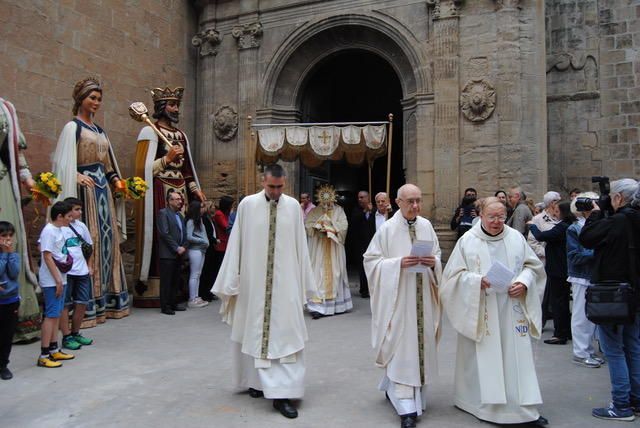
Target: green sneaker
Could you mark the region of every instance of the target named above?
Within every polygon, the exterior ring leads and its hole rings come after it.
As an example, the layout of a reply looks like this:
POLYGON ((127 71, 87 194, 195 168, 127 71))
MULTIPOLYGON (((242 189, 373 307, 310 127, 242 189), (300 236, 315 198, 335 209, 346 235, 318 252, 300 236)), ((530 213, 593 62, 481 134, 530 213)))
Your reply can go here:
POLYGON ((91 345, 93 342, 93 340, 89 338, 87 338, 78 333, 79 334, 75 334, 72 336, 74 340, 84 346, 91 345))
POLYGON ((62 340, 62 347, 66 349, 73 350, 77 350, 81 348, 82 344, 75 340, 74 336, 71 336, 62 340))

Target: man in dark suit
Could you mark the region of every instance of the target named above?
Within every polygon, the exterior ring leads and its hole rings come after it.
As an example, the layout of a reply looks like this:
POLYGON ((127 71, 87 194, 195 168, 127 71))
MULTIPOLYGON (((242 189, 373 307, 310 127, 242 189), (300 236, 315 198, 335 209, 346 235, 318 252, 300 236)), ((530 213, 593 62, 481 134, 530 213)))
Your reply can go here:
POLYGON ((204 300, 208 301, 217 300, 216 296, 212 294, 210 290, 215 282, 215 277, 216 273, 214 260, 215 256, 215 246, 218 242, 215 227, 213 222, 213 218, 216 208, 212 201, 209 200, 204 203, 207 208, 206 212, 202 217, 202 221, 205 228, 206 234, 209 240, 210 244, 205 254, 205 260, 200 278, 199 289, 199 296, 204 300))
POLYGON ((186 227, 184 218, 181 213, 182 198, 180 194, 170 188, 167 195, 167 207, 158 211, 156 223, 159 239, 158 248, 162 274, 160 278, 160 306, 162 314, 174 315, 176 310, 185 311, 184 305, 177 306, 175 300, 180 277, 181 259, 186 252, 186 227))
POLYGON ((370 197, 368 191, 360 191, 358 194, 358 206, 352 212, 349 222, 348 237, 349 235, 352 244, 353 258, 358 263, 360 280, 360 295, 364 298, 369 298, 369 291, 367 279, 363 267, 363 254, 365 253, 371 239, 368 221, 372 213, 372 207, 370 201, 370 197))
POLYGON ((389 200, 387 193, 383 192, 376 193, 375 200, 376 208, 375 213, 369 216, 368 222, 369 230, 369 240, 371 240, 380 226, 386 221, 393 216, 393 212, 389 200))

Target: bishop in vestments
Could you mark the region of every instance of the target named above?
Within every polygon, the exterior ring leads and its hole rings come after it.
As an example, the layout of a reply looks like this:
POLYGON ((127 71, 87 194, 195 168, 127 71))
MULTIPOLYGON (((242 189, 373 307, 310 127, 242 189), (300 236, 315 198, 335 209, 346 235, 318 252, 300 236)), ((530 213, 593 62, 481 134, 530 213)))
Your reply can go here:
POLYGON ((539 339, 541 332, 541 300, 544 293, 546 277, 543 265, 520 232, 504 224, 507 215, 505 205, 496 198, 484 198, 479 221, 458 241, 446 265, 440 289, 440 297, 448 317, 458 334, 455 376, 455 406, 482 420, 502 424, 529 423, 545 425, 547 420, 539 415, 537 408, 542 402, 533 356, 531 338, 539 339))
POLYGON ((372 345, 375 350, 375 364, 386 371, 378 388, 384 391, 401 418, 401 428, 415 427, 417 418, 424 411, 426 403, 424 386, 433 382, 437 375, 437 344, 439 336, 441 313, 437 290, 442 271, 438 239, 430 222, 419 215, 421 207, 421 191, 416 185, 406 184, 399 189, 396 202, 400 210, 377 230, 364 256, 364 265, 371 294, 372 326, 372 345), (417 241, 428 241, 432 247, 431 255, 412 255, 412 248, 417 241), (422 272, 414 272, 415 268, 421 268, 422 272))
POLYGON ((325 316, 343 313, 353 308, 349 286, 346 262, 345 247, 345 239, 347 234, 348 222, 343 209, 336 202, 336 193, 331 185, 323 185, 318 190, 317 194, 318 206, 314 208, 308 213, 305 223, 308 236, 309 251, 318 294, 311 297, 307 303, 307 308, 314 319, 325 316))
POLYGON ((307 335, 303 312, 307 294, 315 292, 300 204, 293 198, 282 194, 285 181, 285 172, 279 164, 266 167, 262 179, 263 191, 244 198, 238 207, 236 218, 218 276, 211 291, 221 298, 223 320, 231 326, 233 377, 237 387, 249 390, 249 394, 255 398, 263 396, 274 400, 273 406, 287 418, 296 418, 298 413, 289 400, 303 398, 305 369, 303 352, 307 335))

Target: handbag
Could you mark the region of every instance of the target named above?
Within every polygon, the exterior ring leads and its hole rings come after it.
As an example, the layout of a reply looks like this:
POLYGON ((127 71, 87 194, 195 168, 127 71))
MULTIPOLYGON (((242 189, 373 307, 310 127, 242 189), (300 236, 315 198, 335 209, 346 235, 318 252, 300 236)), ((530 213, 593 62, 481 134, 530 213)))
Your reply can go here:
MULTIPOLYGON (((603 281, 594 284, 586 290, 586 297, 585 309, 586 317, 593 323, 599 325, 604 324, 617 325, 634 323, 638 305, 638 299, 636 287, 630 283, 618 281, 603 281)), ((634 237, 632 232, 629 218, 625 216, 626 220, 626 230, 627 234, 630 238, 629 243, 629 264, 632 282, 635 282, 636 266, 636 257, 634 237)))
POLYGON ((84 257, 87 261, 90 258, 93 252, 93 246, 90 244, 84 239, 82 237, 75 229, 70 223, 69 227, 74 233, 77 236, 81 243, 81 249, 84 257))
POLYGON ((73 258, 70 254, 66 254, 66 256, 64 260, 59 260, 54 257, 52 257, 55 264, 58 269, 61 273, 66 273, 71 270, 71 269, 73 265, 73 258))

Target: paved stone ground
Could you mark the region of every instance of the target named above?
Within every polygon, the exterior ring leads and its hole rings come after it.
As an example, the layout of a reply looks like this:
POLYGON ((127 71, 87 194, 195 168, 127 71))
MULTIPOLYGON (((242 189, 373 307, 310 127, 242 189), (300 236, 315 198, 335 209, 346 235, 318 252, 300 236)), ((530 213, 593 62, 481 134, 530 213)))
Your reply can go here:
MULTIPOLYGON (((396 427, 400 421, 376 387, 383 371, 374 367, 370 345, 370 312, 367 300, 354 296, 354 312, 314 321, 307 317, 310 340, 306 349, 307 374, 305 399, 299 404, 300 418, 288 421, 272 409, 270 400, 250 398, 247 394, 235 392, 230 384, 229 328, 219 320, 219 303, 166 317, 155 310, 136 310, 126 319, 112 321, 84 333, 95 339, 95 344, 76 352, 77 357, 59 369, 44 369, 35 366, 39 343, 15 346, 11 357, 14 380, 0 382, 0 427, 171 427, 177 426, 188 427, 396 427)), ((544 403, 540 411, 551 421, 551 427, 603 427, 611 424, 590 417, 590 407, 605 405, 609 398, 609 381, 607 368, 589 369, 571 364, 571 346, 554 346, 536 342, 534 349, 544 403)), ((430 388, 428 409, 418 425, 424 427, 492 427, 453 407, 453 373, 455 357, 455 333, 446 321, 440 351, 440 379, 430 388)), ((551 334, 547 328, 545 338, 551 334)))

